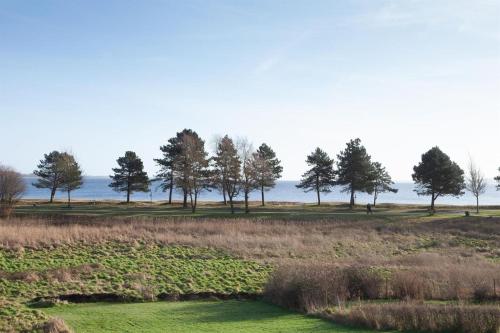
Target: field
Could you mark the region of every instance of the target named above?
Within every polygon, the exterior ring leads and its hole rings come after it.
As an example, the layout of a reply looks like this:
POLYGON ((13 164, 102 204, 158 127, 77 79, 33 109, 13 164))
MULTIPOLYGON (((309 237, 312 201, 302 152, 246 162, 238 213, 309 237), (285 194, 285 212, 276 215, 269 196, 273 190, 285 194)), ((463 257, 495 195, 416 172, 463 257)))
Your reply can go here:
POLYGON ((97 203, 79 202, 69 209, 62 203, 49 204, 26 202, 18 208, 14 217, 0 222, 0 331, 48 331, 47 323, 52 315, 60 316, 77 332, 94 331, 161 331, 168 326, 174 331, 250 331, 248 327, 270 332, 291 331, 366 332, 352 327, 428 331, 424 323, 430 323, 438 333, 440 327, 475 327, 462 332, 493 332, 500 319, 500 210, 495 207, 484 208, 480 215, 463 216, 468 207, 440 207, 437 214, 429 214, 424 207, 379 205, 369 217, 361 206, 352 211, 342 205, 323 205, 274 204, 264 207, 253 206, 251 215, 239 211, 233 216, 221 204, 203 204, 195 216, 178 205, 139 203, 130 206, 109 202, 97 203), (397 320, 405 316, 420 325, 408 328, 397 320), (416 318, 424 313, 426 319, 420 323, 416 318), (314 316, 303 316, 284 308, 314 316))
POLYGON ((78 332, 98 333, 103 332, 173 332, 177 333, 188 332, 222 332, 222 331, 247 333, 258 332, 302 332, 368 333, 367 330, 342 327, 321 319, 303 316, 266 303, 255 301, 188 301, 184 302, 161 302, 136 304, 96 303, 64 306, 48 309, 47 313, 61 317, 78 332))

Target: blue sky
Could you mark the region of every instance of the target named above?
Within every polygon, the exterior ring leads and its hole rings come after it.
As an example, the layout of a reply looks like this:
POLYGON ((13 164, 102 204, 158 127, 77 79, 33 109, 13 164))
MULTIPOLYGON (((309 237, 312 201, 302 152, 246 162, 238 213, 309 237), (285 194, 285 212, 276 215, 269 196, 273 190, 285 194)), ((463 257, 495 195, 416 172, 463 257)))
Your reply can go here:
POLYGON ((464 168, 470 155, 489 177, 494 177, 500 162, 500 0, 288 1, 180 1, 0 0, 0 162, 27 173, 32 171, 43 154, 55 149, 73 151, 87 175, 108 175, 117 157, 127 150, 134 150, 143 158, 147 171, 153 173, 157 169, 152 159, 159 156, 159 146, 185 126, 196 130, 209 143, 215 134, 245 136, 257 145, 265 141, 273 147, 284 163, 284 179, 298 179, 305 169, 305 156, 318 145, 335 156, 350 138, 360 137, 374 159, 383 163, 396 180, 410 180, 413 166, 427 149, 437 144, 464 168))

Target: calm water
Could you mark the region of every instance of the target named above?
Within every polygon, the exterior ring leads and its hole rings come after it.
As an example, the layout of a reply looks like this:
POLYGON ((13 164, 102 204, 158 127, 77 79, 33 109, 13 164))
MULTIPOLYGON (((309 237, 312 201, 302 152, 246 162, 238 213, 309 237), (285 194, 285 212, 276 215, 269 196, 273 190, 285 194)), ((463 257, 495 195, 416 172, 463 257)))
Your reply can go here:
MULTIPOLYGON (((72 198, 76 199, 99 200, 109 199, 120 200, 125 200, 125 194, 113 191, 108 185, 111 180, 107 177, 85 177, 83 187, 72 192, 72 198)), ((307 203, 316 201, 316 197, 313 192, 305 193, 295 187, 297 181, 279 181, 275 187, 266 193, 266 200, 272 201, 303 202, 307 203)), ((385 203, 391 203, 410 204, 414 203, 423 204, 428 204, 431 200, 427 197, 419 197, 413 190, 415 184, 402 182, 394 184, 394 187, 399 189, 398 193, 384 193, 379 196, 378 202, 385 203)), ((26 175, 25 180, 27 184, 27 192, 24 197, 31 199, 48 199, 50 194, 48 190, 35 188, 32 184, 37 178, 26 175)), ((134 193, 131 200, 152 200, 156 201, 168 199, 168 193, 164 193, 158 188, 158 184, 153 184, 151 193, 134 193)), ((480 197, 480 203, 485 205, 500 204, 500 191, 496 191, 493 181, 490 181, 486 193, 480 197)), ((471 204, 475 204, 475 199, 470 193, 466 192, 461 198, 445 197, 439 198, 437 204, 454 204, 458 205, 471 204)), ((350 199, 348 193, 341 193, 339 188, 334 188, 332 193, 322 195, 322 201, 346 202, 350 199)), ((209 201, 221 201, 223 196, 217 191, 201 193, 200 200, 209 201)), ((373 201, 372 196, 362 193, 357 193, 357 202, 361 204, 373 201)), ((253 192, 250 197, 251 200, 260 200, 260 192, 253 192)), ((65 193, 58 192, 55 198, 66 199, 65 193)), ((182 199, 180 193, 174 191, 174 199, 178 200, 182 199)))

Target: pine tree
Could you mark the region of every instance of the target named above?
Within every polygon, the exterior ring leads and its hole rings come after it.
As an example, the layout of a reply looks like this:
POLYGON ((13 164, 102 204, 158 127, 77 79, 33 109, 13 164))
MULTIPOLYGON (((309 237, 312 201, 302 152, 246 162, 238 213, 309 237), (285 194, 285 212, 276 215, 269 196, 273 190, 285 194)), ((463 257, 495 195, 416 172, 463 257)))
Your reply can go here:
POLYGON ((67 192, 68 203, 68 207, 72 206, 71 205, 71 191, 75 190, 81 187, 83 184, 82 172, 79 165, 76 161, 73 155, 66 153, 61 153, 61 159, 60 166, 62 174, 61 187, 60 187, 62 191, 67 192))
MULTIPOLYGON (((161 180, 161 187, 163 191, 169 191, 169 196, 168 203, 172 204, 172 195, 175 184, 174 179, 174 168, 175 162, 181 151, 182 139, 184 135, 198 135, 192 129, 185 129, 182 131, 176 133, 176 136, 169 139, 167 144, 160 147, 164 157, 153 160, 160 166, 160 170, 157 174, 155 179, 161 180)), ((183 206, 187 207, 187 192, 183 190, 183 206)))
POLYGON ((371 178, 372 178, 373 182, 372 187, 369 192, 374 194, 373 202, 373 206, 375 207, 377 198, 380 193, 390 192, 397 193, 398 189, 391 187, 394 183, 391 177, 381 163, 375 161, 372 165, 372 170, 373 174, 371 178))
POLYGON ((61 161, 61 155, 63 154, 58 151, 53 151, 48 154, 44 154, 44 157, 37 166, 37 170, 33 171, 34 175, 38 177, 37 181, 32 185, 37 188, 45 188, 50 190, 50 203, 52 203, 57 190, 60 188, 63 175, 60 165, 61 161))
POLYGON ((358 138, 347 143, 346 148, 337 155, 337 184, 343 186, 342 192, 346 192, 350 193, 350 204, 351 210, 355 204, 355 192, 370 192, 373 182, 373 172, 371 158, 367 153, 365 147, 361 145, 361 140, 358 138))
POLYGON ((147 175, 143 168, 143 161, 137 156, 135 152, 127 151, 124 156, 117 158, 118 168, 113 168, 114 175, 109 177, 113 180, 109 186, 118 192, 126 192, 126 202, 130 203, 130 195, 135 192, 149 192, 149 180, 147 175))
POLYGON ((307 165, 312 167, 305 173, 304 173, 300 182, 296 187, 302 189, 306 192, 315 191, 317 195, 317 204, 321 205, 320 193, 329 193, 335 184, 335 173, 333 169, 333 160, 329 157, 327 153, 322 150, 318 147, 315 151, 308 155, 306 161, 307 165))
POLYGON ((238 152, 234 144, 233 140, 226 135, 218 142, 217 146, 216 155, 213 159, 214 161, 215 171, 218 175, 217 178, 222 182, 222 186, 225 190, 229 199, 231 211, 234 215, 234 204, 233 199, 240 193, 241 175, 240 176, 241 168, 241 162, 238 155, 238 152))
POLYGON ((256 174, 258 184, 260 188, 261 192, 261 205, 264 206, 265 204, 264 192, 274 187, 277 179, 281 178, 281 174, 283 171, 283 167, 281 166, 281 162, 276 156, 275 152, 265 143, 263 143, 254 154, 254 166, 256 174))
POLYGON ((463 189, 465 188, 464 177, 464 171, 443 152, 438 147, 434 147, 422 155, 420 163, 413 168, 414 172, 412 177, 417 187, 415 191, 419 195, 431 195, 431 210, 434 210, 435 200, 441 196, 450 195, 458 197, 464 194, 463 189))

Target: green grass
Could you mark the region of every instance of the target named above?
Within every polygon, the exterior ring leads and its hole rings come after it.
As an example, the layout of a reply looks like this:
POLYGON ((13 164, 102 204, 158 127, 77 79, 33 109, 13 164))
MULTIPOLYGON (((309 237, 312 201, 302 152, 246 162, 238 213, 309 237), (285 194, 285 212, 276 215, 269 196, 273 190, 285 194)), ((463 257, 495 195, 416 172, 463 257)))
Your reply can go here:
POLYGON ((301 332, 362 333, 374 331, 363 329, 357 329, 340 326, 321 319, 306 316, 288 311, 281 308, 258 301, 189 301, 185 302, 166 302, 125 304, 109 303, 96 303, 58 306, 44 310, 47 314, 60 317, 78 333, 121 332, 169 332, 173 333, 194 332, 243 332, 247 333, 258 332, 301 332))
POLYGON ((38 297, 55 297, 59 295, 80 294, 112 293, 128 298, 139 299, 144 298, 144 294, 184 294, 202 292, 209 292, 227 294, 242 293, 260 293, 271 268, 253 261, 236 259, 218 250, 177 246, 165 246, 153 243, 141 243, 131 244, 112 242, 92 245, 82 244, 61 245, 53 248, 26 248, 21 251, 0 249, 0 271, 5 277, 0 276, 0 295, 25 301, 38 297))
MULTIPOLYGON (((231 214, 229 207, 218 203, 200 203, 195 214, 191 213, 190 208, 183 209, 181 204, 177 203, 170 205, 156 202, 152 203, 138 202, 127 205, 122 203, 107 201, 97 202, 96 206, 88 202, 82 201, 73 203, 72 207, 68 208, 66 204, 61 202, 52 204, 40 202, 34 207, 31 201, 27 201, 16 207, 15 214, 19 216, 86 216, 109 217, 183 217, 214 218, 233 218, 242 217, 276 219, 290 219, 311 220, 331 218, 367 219, 365 206, 356 206, 352 211, 346 204, 335 204, 327 203, 320 206, 313 204, 270 203, 264 207, 252 202, 250 215, 245 213, 241 204, 237 204, 235 214, 231 214)), ((390 219, 406 217, 415 218, 425 218, 429 216, 427 206, 417 205, 403 205, 381 204, 374 208, 374 214, 369 218, 380 219, 390 219)), ((469 210, 474 216, 472 207, 466 206, 462 207, 454 206, 437 206, 435 217, 443 218, 463 216, 465 210, 469 210)), ((478 216, 500 216, 500 209, 496 207, 485 207, 478 216)))

